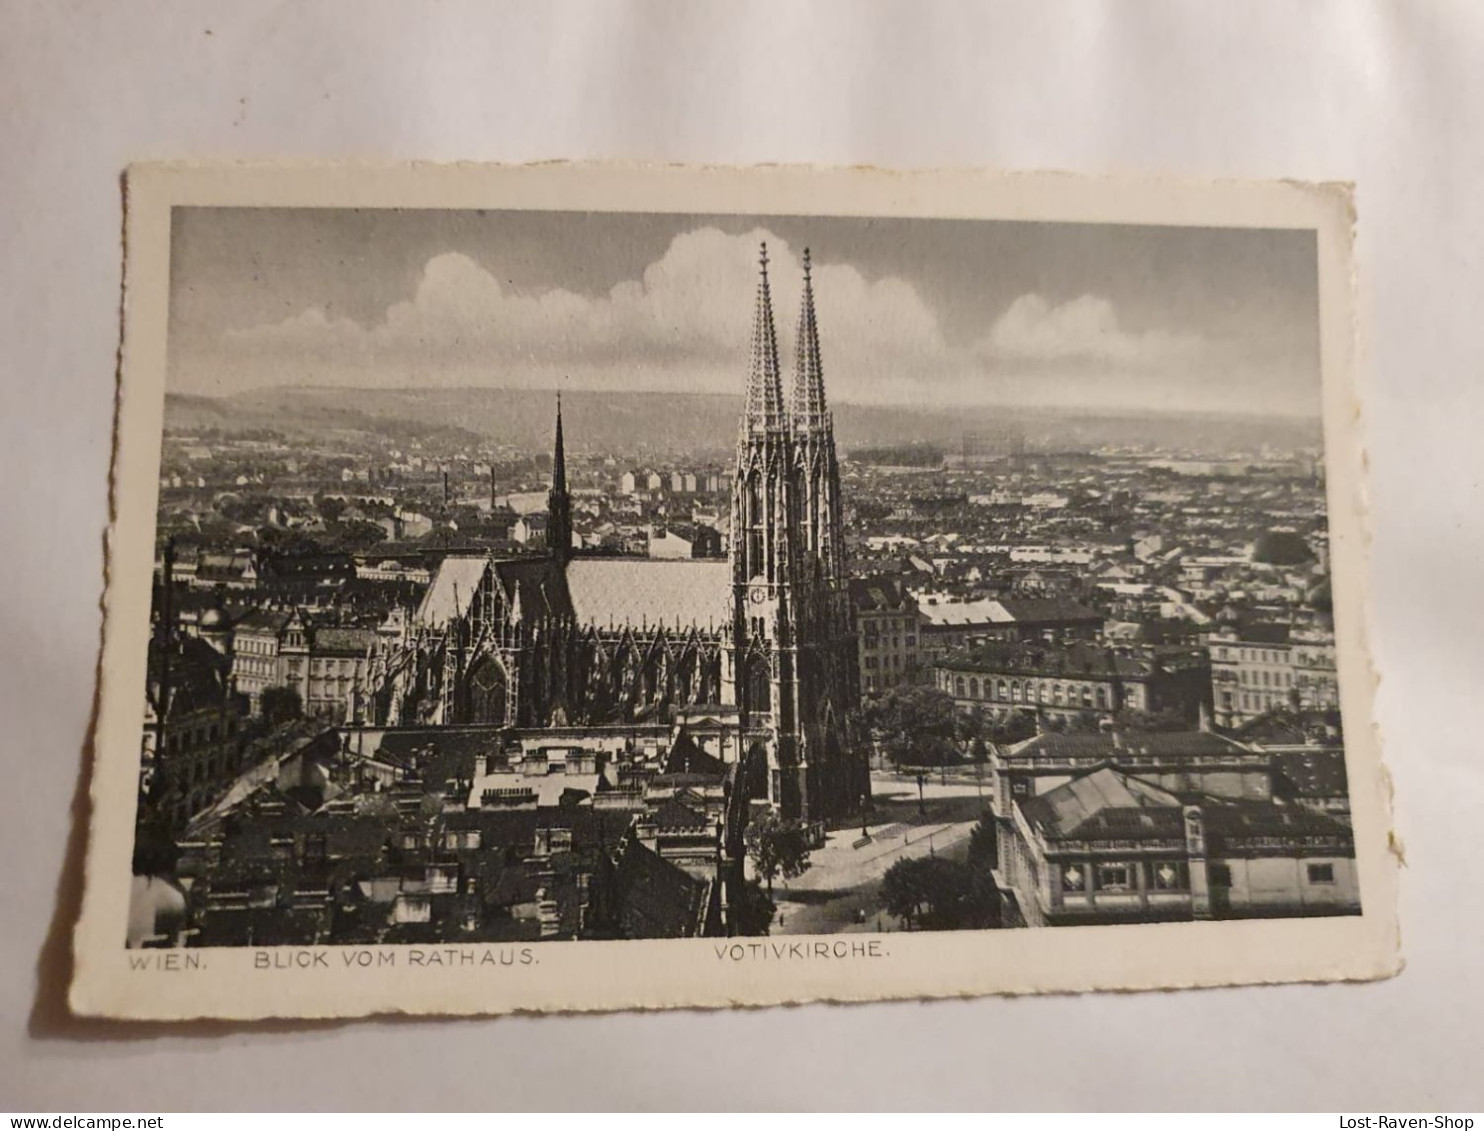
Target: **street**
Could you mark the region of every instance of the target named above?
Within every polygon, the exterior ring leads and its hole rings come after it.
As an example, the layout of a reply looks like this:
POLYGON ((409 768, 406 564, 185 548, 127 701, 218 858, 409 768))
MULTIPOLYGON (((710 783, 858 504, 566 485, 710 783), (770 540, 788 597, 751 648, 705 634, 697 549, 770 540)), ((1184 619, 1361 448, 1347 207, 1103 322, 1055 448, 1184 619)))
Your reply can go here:
POLYGON ((870 841, 861 845, 861 827, 857 824, 830 832, 824 845, 810 853, 810 868, 798 879, 775 882, 773 897, 777 907, 771 934, 819 934, 899 930, 900 924, 883 909, 879 892, 882 877, 896 860, 933 854, 960 860, 965 854, 970 831, 989 803, 973 778, 949 778, 944 785, 937 776, 925 779, 922 790, 924 812, 919 813, 919 792, 915 776, 900 776, 887 770, 872 773, 873 806, 866 823, 870 841))

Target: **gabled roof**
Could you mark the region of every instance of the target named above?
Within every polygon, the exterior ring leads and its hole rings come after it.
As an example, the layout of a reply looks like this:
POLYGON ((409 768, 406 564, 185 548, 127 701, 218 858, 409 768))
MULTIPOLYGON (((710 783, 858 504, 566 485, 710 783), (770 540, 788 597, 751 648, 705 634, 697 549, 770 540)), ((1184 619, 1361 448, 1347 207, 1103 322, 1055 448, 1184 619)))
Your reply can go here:
POLYGON ((1346 852, 1353 850, 1353 832, 1348 826, 1328 816, 1298 805, 1280 806, 1272 802, 1252 802, 1212 804, 1204 807, 1205 829, 1208 847, 1212 854, 1251 848, 1253 840, 1263 842, 1279 840, 1300 846, 1303 841, 1329 843, 1346 852))
POLYGON ((708 753, 695 742, 682 727, 678 732, 665 761, 662 773, 666 775, 698 775, 721 777, 726 773, 726 766, 723 761, 708 753))
POLYGON ((931 626, 956 626, 1009 623, 1011 619, 998 600, 983 598, 970 601, 951 601, 945 602, 919 601, 918 610, 922 618, 931 626))
POLYGON ((375 630, 360 628, 331 626, 318 628, 314 632, 313 648, 316 653, 333 653, 339 655, 364 656, 376 640, 375 630))
POLYGON ((1240 643, 1276 645, 1289 643, 1292 626, 1279 623, 1250 623, 1239 629, 1237 635, 1240 643))
POLYGON ((509 600, 514 603, 522 620, 528 622, 554 616, 570 616, 572 605, 562 565, 551 558, 525 557, 496 561, 493 567, 509 600))
POLYGON ((441 628, 467 613, 488 567, 488 559, 483 556, 448 556, 441 562, 420 604, 416 617, 418 623, 431 628, 441 628))
POLYGON ((1318 740, 1326 745, 1339 746, 1340 740, 1333 712, 1310 710, 1295 711, 1288 708, 1277 708, 1249 720, 1234 732, 1239 739, 1268 746, 1287 745, 1299 745, 1318 740))
POLYGON ((1242 744, 1217 734, 1203 731, 1147 732, 1080 734, 1048 733, 1035 736, 1002 752, 1001 757, 1041 759, 1049 762, 1068 757, 1101 759, 1117 764, 1121 756, 1157 757, 1175 760, 1196 757, 1251 756, 1254 752, 1242 744))
POLYGON ((705 815, 676 800, 672 799, 659 807, 649 820, 661 830, 693 829, 707 826, 709 822, 705 815))
POLYGON ((1162 839, 1181 835, 1183 819, 1178 796, 1107 765, 1020 804, 1023 816, 1049 840, 1115 838, 1120 839, 1162 839))
POLYGON ((239 632, 251 632, 277 635, 289 621, 290 615, 286 612, 257 608, 253 608, 235 621, 234 628, 239 632))
POLYGON ((666 860, 631 837, 627 842, 617 870, 619 916, 625 935, 630 938, 670 938, 693 937, 700 934, 708 885, 666 860))
POLYGON ((891 576, 879 576, 867 578, 851 578, 849 582, 849 593, 853 605, 859 611, 911 611, 915 604, 899 577, 891 576))
POLYGON ((1064 597, 1033 598, 1006 597, 998 602, 1011 621, 1023 624, 1071 622, 1103 622, 1102 614, 1064 597))

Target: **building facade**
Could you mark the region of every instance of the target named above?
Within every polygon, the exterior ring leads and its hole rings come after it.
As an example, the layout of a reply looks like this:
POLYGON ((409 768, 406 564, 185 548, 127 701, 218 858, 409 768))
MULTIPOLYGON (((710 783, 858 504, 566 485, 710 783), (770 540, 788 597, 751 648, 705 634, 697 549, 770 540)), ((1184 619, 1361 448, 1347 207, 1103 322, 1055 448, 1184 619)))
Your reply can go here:
POLYGON ((1029 926, 1359 913, 1359 891, 1351 829, 1326 815, 1265 800, 1238 801, 1167 789, 1110 766, 1099 767, 1033 798, 1016 799, 1010 807, 1001 857, 1005 882, 1014 893, 1021 919, 1029 926))
POLYGON ((1026 645, 987 645, 951 653, 936 662, 933 670, 936 687, 953 697, 956 707, 964 712, 976 709, 999 713, 1028 709, 1050 717, 1070 718, 1086 712, 1115 714, 1121 711, 1174 712, 1194 725, 1209 694, 1210 669, 1199 649, 1111 648, 1082 641, 1063 646, 1026 645))
POLYGON ((918 609, 916 599, 898 577, 853 578, 848 586, 859 638, 859 666, 862 695, 870 697, 915 682, 921 678, 918 609))
POLYGON ((931 664, 953 651, 984 644, 1022 642, 1064 643, 1095 640, 1104 628, 1104 615, 1065 598, 1007 598, 964 600, 942 600, 934 598, 920 602, 920 648, 924 664, 931 664))
POLYGON ((1338 710, 1339 688, 1333 635, 1325 632, 1295 630, 1286 625, 1257 625, 1241 631, 1214 632, 1208 639, 1215 719, 1222 726, 1237 727, 1274 710, 1338 710))

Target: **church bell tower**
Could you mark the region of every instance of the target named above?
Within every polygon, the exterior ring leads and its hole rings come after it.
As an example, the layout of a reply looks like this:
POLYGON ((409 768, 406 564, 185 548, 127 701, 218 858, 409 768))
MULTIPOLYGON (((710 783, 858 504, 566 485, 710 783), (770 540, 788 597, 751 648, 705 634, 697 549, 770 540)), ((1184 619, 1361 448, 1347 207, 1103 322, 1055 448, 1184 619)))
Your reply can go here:
POLYGON ((740 427, 732 495, 731 553, 734 596, 733 676, 744 728, 769 727, 775 738, 769 754, 768 798, 787 815, 796 816, 806 809, 803 774, 797 763, 798 698, 793 590, 797 572, 797 492, 792 470, 792 441, 785 407, 769 281, 767 246, 761 245, 746 399, 740 427))
POLYGON ((772 309, 766 247, 760 253, 746 400, 740 428, 733 485, 731 554, 735 609, 732 669, 743 727, 770 730, 767 797, 784 816, 813 820, 851 813, 870 791, 864 760, 854 756, 850 733, 858 696, 856 641, 848 597, 841 499, 832 420, 826 404, 809 252, 803 252, 804 284, 791 397, 785 402, 772 309))

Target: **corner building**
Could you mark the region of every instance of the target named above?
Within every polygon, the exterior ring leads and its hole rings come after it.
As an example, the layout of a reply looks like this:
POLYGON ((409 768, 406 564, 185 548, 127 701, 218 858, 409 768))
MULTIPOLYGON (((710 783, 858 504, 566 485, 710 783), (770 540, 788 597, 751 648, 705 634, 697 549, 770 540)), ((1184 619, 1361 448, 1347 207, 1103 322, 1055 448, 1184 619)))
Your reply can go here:
POLYGON ((846 573, 840 480, 831 415, 827 407, 809 255, 804 253, 804 287, 792 384, 785 399, 764 244, 755 299, 746 394, 732 479, 729 557, 724 561, 573 557, 561 414, 558 405, 546 557, 450 557, 442 563, 411 623, 375 648, 366 679, 367 716, 377 725, 479 725, 604 728, 667 724, 679 714, 704 713, 735 730, 734 804, 765 799, 784 816, 829 821, 857 812, 870 793, 866 745, 858 734, 858 644, 846 573))

